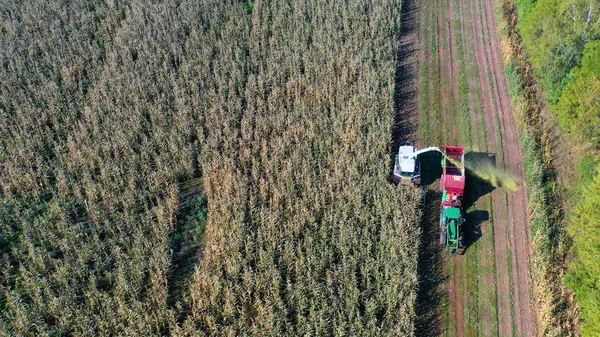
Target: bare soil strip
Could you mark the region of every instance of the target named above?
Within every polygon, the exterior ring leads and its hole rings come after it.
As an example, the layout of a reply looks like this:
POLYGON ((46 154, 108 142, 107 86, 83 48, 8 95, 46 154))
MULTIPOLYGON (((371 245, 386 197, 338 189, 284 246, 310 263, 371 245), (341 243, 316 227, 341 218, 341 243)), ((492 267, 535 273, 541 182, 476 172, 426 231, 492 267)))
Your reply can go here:
MULTIPOLYGON (((512 336, 512 318, 510 305, 508 267, 506 263, 506 258, 508 251, 506 245, 506 220, 504 217, 506 213, 501 204, 502 192, 496 189, 492 194, 494 233, 494 257, 496 265, 496 279, 499 332, 501 336, 512 336)), ((479 71, 479 82, 482 94, 482 99, 487 131, 487 140, 490 145, 489 148, 492 152, 497 152, 497 140, 495 128, 493 99, 488 77, 488 67, 480 13, 481 13, 478 0, 471 1, 471 18, 475 47, 476 58, 479 71)))
MULTIPOLYGON (((449 145, 464 144, 465 138, 461 133, 458 127, 458 121, 460 120, 459 109, 459 88, 458 84, 459 74, 459 66, 457 58, 456 33, 454 29, 454 3, 451 1, 441 1, 441 5, 446 13, 440 13, 442 18, 443 26, 442 31, 443 33, 442 38, 443 44, 440 44, 440 50, 445 51, 440 54, 446 56, 439 60, 443 65, 445 80, 444 78, 443 85, 444 105, 442 109, 442 113, 448 116, 448 121, 445 131, 444 144, 449 145)), ((453 294, 455 316, 456 335, 461 336, 465 334, 465 330, 469 329, 463 308, 470 306, 472 301, 465 290, 466 290, 468 282, 474 280, 468 280, 466 269, 469 268, 465 261, 460 261, 454 264, 452 282, 459 287, 452 287, 448 290, 453 294)))
MULTIPOLYGON (((459 66, 458 62, 457 57, 456 34, 454 30, 454 23, 455 19, 454 14, 454 1, 446 1, 447 9, 447 24, 449 43, 450 56, 449 71, 449 77, 452 84, 452 93, 454 101, 453 101, 455 109, 458 109, 459 103, 459 88, 458 84, 459 74, 459 66)), ((455 127, 453 133, 457 138, 458 134, 458 131, 455 127)))
MULTIPOLYGON (((513 248, 516 261, 516 266, 512 268, 515 276, 515 305, 516 315, 520 320, 520 330, 516 333, 526 336, 533 336, 535 332, 531 296, 531 288, 529 272, 529 240, 530 236, 528 223, 527 204, 528 197, 526 188, 522 188, 518 191, 508 195, 510 208, 514 213, 514 231, 510 234, 513 241, 513 248)), ((490 35, 490 42, 489 49, 491 53, 494 77, 496 80, 497 96, 500 102, 500 110, 503 127, 504 143, 507 150, 506 157, 510 171, 517 175, 521 181, 525 180, 524 171, 522 166, 523 160, 522 150, 516 133, 515 116, 510 106, 509 94, 505 82, 499 54, 499 40, 497 34, 493 0, 485 0, 485 7, 486 21, 490 35)))
MULTIPOLYGON (((496 264, 492 256, 494 252, 495 243, 492 198, 488 196, 482 198, 469 210, 470 214, 478 214, 467 218, 477 219, 476 224, 471 224, 473 231, 471 240, 478 240, 465 258, 469 260, 475 260, 480 268, 475 272, 477 276, 477 296, 474 296, 475 300, 474 306, 477 313, 477 324, 473 324, 475 330, 473 335, 498 336, 498 327, 496 285, 496 264)), ((487 130, 485 117, 482 104, 482 94, 479 77, 479 68, 477 64, 477 58, 475 52, 475 35, 472 28, 472 20, 470 20, 472 11, 471 3, 467 4, 467 0, 461 0, 458 4, 458 15, 460 23, 461 41, 461 53, 467 92, 467 105, 470 122, 471 138, 471 151, 478 151, 489 152, 490 144, 487 140, 487 130)))

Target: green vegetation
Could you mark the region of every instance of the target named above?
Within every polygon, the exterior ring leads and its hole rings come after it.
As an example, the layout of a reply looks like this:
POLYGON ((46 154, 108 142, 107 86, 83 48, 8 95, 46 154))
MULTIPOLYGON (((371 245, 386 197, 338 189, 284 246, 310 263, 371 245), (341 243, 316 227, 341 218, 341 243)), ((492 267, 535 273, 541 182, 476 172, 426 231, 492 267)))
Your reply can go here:
POLYGON ((598 241, 600 230, 600 169, 595 179, 584 188, 581 198, 582 202, 575 207, 569 232, 572 235, 578 258, 570 266, 569 272, 566 276, 566 281, 574 291, 584 311, 585 324, 583 326, 583 332, 585 336, 598 336, 600 332, 600 262, 598 258, 600 254, 600 245, 598 241))
POLYGON ((586 44, 581 65, 573 70, 573 75, 562 94, 556 109, 559 121, 564 130, 571 134, 575 138, 577 142, 585 143, 593 146, 595 150, 600 150, 600 39, 586 44))
POLYGON ((324 335, 412 335, 417 281, 418 193, 396 189, 388 184, 396 47, 393 40, 399 29, 400 0, 370 3, 358 1, 183 1, 156 3, 135 0, 103 2, 81 0, 55 2, 35 1, 0 4, 0 202, 0 332, 28 336, 274 335, 324 335))
MULTIPOLYGON (((600 6, 597 2, 585 0, 570 0, 566 1, 552 0, 538 0, 525 18, 521 18, 521 22, 519 26, 525 48, 529 55, 535 73, 540 79, 550 104, 557 105, 560 97, 568 82, 572 81, 572 69, 580 65, 586 44, 600 38, 600 6)), ((530 10, 531 2, 521 0, 521 4, 527 4, 524 9, 526 13, 530 10)))
POLYGON ((522 21, 526 20, 528 15, 533 11, 538 0, 515 0, 516 5, 519 10, 519 17, 521 21, 522 21))
POLYGON ((568 286, 574 291, 582 309, 584 336, 598 336, 600 325, 598 308, 600 307, 600 285, 598 277, 598 260, 597 255, 600 248, 600 238, 597 208, 600 201, 598 181, 600 177, 596 170, 600 162, 600 5, 597 1, 577 0, 562 1, 552 0, 522 0, 517 2, 522 23, 520 27, 524 45, 530 57, 535 74, 541 81, 542 87, 546 92, 551 111, 555 113, 560 126, 567 135, 581 161, 568 169, 579 168, 578 179, 571 188, 568 205, 573 209, 567 216, 570 223, 568 231, 572 237, 574 258, 565 277, 568 286))

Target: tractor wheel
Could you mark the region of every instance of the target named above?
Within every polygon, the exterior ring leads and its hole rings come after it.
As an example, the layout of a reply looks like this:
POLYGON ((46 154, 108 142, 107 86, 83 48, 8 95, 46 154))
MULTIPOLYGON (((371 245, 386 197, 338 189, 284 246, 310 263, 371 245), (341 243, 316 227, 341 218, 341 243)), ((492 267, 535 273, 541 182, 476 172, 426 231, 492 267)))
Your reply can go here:
POLYGON ((464 240, 464 236, 461 234, 459 237, 459 247, 463 248, 465 247, 464 240))
POLYGON ((440 243, 441 245, 445 245, 446 243, 446 235, 447 235, 446 231, 441 231, 440 234, 440 243))
POLYGON ((400 178, 397 176, 393 174, 392 175, 392 180, 393 184, 398 185, 400 182, 400 178))

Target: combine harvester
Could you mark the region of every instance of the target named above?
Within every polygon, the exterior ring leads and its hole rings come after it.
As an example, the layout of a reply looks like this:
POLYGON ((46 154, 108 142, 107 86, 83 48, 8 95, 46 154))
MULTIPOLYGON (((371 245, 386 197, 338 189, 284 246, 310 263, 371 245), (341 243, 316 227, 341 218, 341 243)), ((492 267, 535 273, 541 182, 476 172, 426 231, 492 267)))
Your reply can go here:
POLYGON ((421 181, 421 171, 420 162, 418 156, 421 154, 431 151, 443 152, 437 147, 429 147, 418 151, 415 146, 409 145, 399 146, 399 151, 395 158, 395 162, 393 176, 394 183, 404 185, 420 187, 421 181))
POLYGON ((463 225, 465 221, 463 216, 462 203, 465 186, 464 148, 446 146, 441 150, 437 147, 430 147, 420 150, 411 145, 400 146, 398 153, 395 158, 393 177, 394 182, 407 186, 413 186, 421 188, 421 171, 419 155, 431 151, 436 151, 442 153, 442 174, 440 184, 440 190, 442 194, 442 200, 440 210, 440 244, 446 245, 446 250, 452 254, 461 254, 464 250, 463 225))

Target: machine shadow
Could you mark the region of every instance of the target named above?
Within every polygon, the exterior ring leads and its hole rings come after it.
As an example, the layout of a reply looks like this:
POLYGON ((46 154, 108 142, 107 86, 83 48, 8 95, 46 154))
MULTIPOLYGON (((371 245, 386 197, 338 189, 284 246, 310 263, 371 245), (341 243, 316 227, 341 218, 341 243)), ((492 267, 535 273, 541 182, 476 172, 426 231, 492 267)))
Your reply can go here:
POLYGON ((447 296, 447 291, 441 285, 447 280, 448 276, 443 274, 444 259, 443 246, 439 244, 439 205, 441 201, 441 195, 438 191, 427 190, 423 207, 423 215, 420 222, 421 229, 418 252, 419 250, 419 256, 417 269, 419 277, 419 284, 417 292, 417 299, 415 309, 416 316, 415 323, 415 336, 440 336, 442 331, 442 323, 440 313, 441 304, 447 296))
POLYGON ((477 168, 487 166, 496 167, 496 159, 495 154, 484 152, 469 152, 465 154, 466 176, 466 182, 463 202, 463 206, 466 211, 469 208, 478 200, 482 197, 494 191, 496 187, 494 186, 488 181, 482 178, 476 174, 477 168))
POLYGON ((464 240, 464 248, 462 254, 464 255, 470 247, 474 244, 482 237, 482 233, 481 226, 485 221, 489 220, 489 212, 484 210, 476 210, 466 214, 465 223, 463 230, 464 240))
POLYGON ((401 31, 396 39, 397 47, 397 63, 395 76, 394 99, 394 123, 391 128, 391 139, 390 144, 392 152, 390 160, 390 182, 392 179, 394 164, 394 159, 400 145, 403 145, 409 142, 414 145, 416 138, 418 115, 418 63, 417 54, 419 46, 413 36, 418 28, 417 17, 417 5, 416 0, 405 0, 402 5, 401 14, 401 31))
MULTIPOLYGON (((476 174, 477 168, 490 167, 496 167, 496 158, 494 153, 482 152, 469 152, 465 154, 466 178, 465 192, 463 202, 463 208, 467 211, 477 200, 497 189, 490 182, 482 178, 476 174)), ((478 241, 482 236, 481 226, 485 221, 489 220, 489 215, 488 211, 482 210, 476 210, 466 214, 465 223, 463 230, 465 248, 462 253, 464 255, 470 247, 478 241)))
POLYGON ((419 159, 421 164, 421 186, 425 187, 433 183, 440 178, 442 174, 442 170, 441 163, 442 157, 441 153, 435 151, 431 151, 419 155, 419 159))

